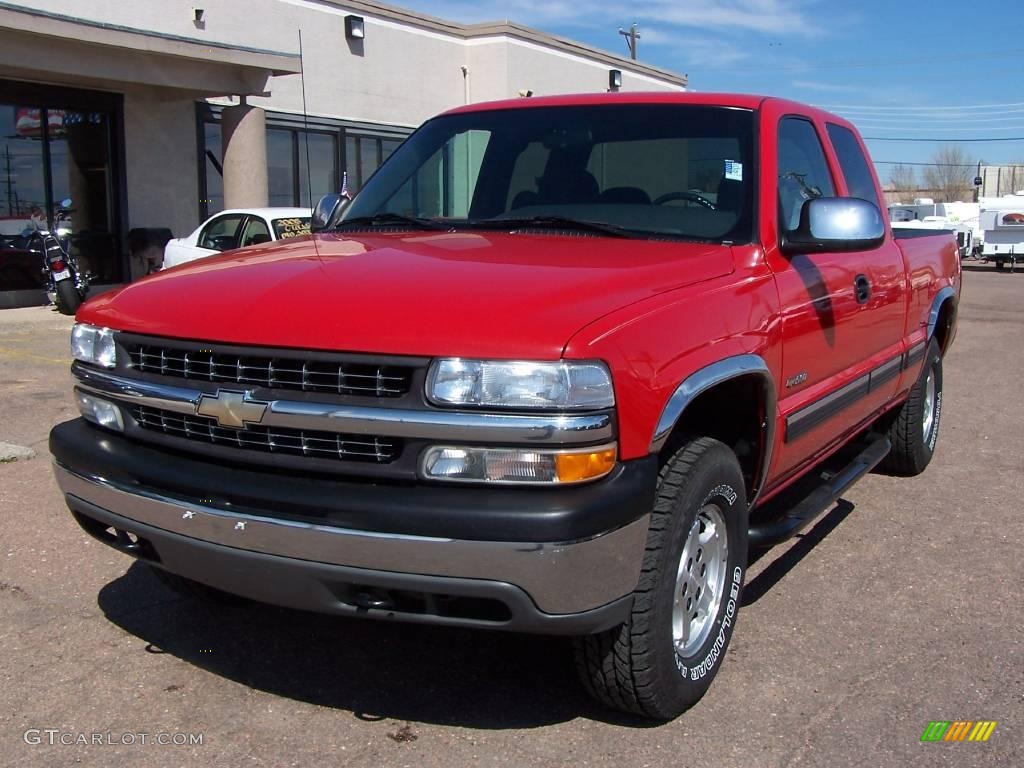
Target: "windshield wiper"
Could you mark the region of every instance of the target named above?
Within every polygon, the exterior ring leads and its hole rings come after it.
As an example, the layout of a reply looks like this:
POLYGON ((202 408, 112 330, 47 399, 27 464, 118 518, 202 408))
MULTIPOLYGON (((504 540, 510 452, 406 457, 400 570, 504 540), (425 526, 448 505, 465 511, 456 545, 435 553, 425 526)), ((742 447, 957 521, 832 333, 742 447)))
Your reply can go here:
POLYGON ((639 234, 620 226, 608 223, 584 220, 554 215, 544 215, 531 217, 480 219, 472 219, 457 223, 457 228, 482 229, 515 230, 527 228, 575 230, 595 232, 614 237, 629 238, 636 238, 639 234))
POLYGON ((451 231, 452 227, 447 223, 428 218, 412 217, 390 212, 384 212, 371 215, 355 217, 340 221, 334 229, 339 232, 349 227, 364 228, 372 228, 399 225, 408 225, 416 229, 438 231, 451 231))

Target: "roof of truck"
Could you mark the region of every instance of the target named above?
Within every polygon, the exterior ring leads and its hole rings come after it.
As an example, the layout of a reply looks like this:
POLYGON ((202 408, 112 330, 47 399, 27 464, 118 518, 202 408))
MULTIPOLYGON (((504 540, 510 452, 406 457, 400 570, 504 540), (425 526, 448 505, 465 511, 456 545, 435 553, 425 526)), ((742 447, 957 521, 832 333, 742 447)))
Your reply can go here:
POLYGON ((577 106, 614 103, 621 104, 686 104, 736 107, 746 109, 756 109, 769 97, 750 94, 690 92, 619 92, 617 93, 590 93, 522 98, 470 104, 452 109, 447 114, 505 109, 530 108, 549 106, 577 106))

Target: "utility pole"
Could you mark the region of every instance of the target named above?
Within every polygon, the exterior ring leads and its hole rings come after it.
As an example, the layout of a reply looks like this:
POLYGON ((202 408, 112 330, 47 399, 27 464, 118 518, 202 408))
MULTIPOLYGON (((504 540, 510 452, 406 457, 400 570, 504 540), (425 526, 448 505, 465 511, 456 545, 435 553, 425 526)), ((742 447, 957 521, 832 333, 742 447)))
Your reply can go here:
POLYGON ((638 25, 634 22, 628 31, 619 28, 619 34, 625 37, 630 53, 631 59, 636 60, 638 56, 637 52, 638 42, 641 36, 639 33, 638 25))

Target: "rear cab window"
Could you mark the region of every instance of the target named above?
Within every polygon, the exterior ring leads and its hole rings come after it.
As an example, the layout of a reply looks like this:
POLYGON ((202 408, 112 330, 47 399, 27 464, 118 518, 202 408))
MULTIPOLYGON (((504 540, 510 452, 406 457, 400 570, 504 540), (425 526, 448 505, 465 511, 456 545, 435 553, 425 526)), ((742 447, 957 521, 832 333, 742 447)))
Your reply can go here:
POLYGON ((833 123, 827 123, 827 131, 841 168, 850 196, 871 202, 881 209, 873 176, 863 151, 854 133, 846 127, 833 123))

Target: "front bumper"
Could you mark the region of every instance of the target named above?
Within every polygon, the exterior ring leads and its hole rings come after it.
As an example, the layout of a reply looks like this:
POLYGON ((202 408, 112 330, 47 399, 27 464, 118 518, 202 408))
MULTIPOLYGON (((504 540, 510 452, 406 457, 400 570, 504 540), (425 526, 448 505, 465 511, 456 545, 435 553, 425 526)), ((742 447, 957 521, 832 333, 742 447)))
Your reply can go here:
MULTIPOLYGON (((388 486, 372 485, 386 531, 338 524, 339 520, 366 523, 366 515, 328 515, 317 521, 307 514, 283 517, 272 504, 262 509, 226 502, 225 488, 256 481, 255 472, 208 464, 141 446, 76 420, 56 427, 50 436, 57 480, 76 519, 95 538, 154 565, 232 593, 275 604, 330 613, 563 634, 582 634, 612 627, 627 616, 639 574, 646 541, 654 468, 642 462, 587 487, 556 489, 562 499, 557 509, 551 507, 551 491, 388 486), (585 531, 579 511, 608 522, 617 514, 619 522, 577 538, 540 541, 528 533, 585 531), (412 520, 428 513, 431 500, 449 505, 438 509, 434 519, 456 521, 465 537, 451 536, 412 520), (197 479, 210 490, 181 493, 181 485, 163 489, 154 478, 160 476, 197 479), (127 475, 132 463, 154 467, 160 472, 149 478, 127 475), (496 536, 486 538, 488 514, 494 514, 496 536), (419 508, 409 508, 408 495, 420 499, 419 508), (395 517, 389 498, 406 514, 395 517), (598 510, 602 497, 616 508, 598 510), (486 495, 502 495, 500 505, 486 495), (510 510, 522 508, 517 522, 510 510)), ((344 507, 347 491, 365 492, 337 479, 269 477, 264 472, 261 479, 305 496, 313 485, 344 507)))

